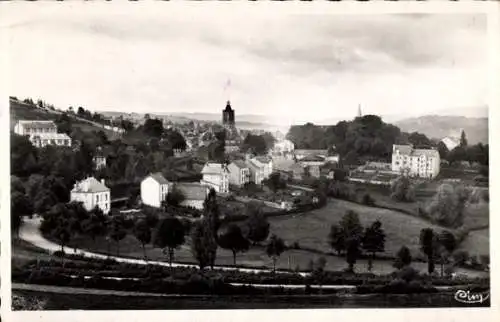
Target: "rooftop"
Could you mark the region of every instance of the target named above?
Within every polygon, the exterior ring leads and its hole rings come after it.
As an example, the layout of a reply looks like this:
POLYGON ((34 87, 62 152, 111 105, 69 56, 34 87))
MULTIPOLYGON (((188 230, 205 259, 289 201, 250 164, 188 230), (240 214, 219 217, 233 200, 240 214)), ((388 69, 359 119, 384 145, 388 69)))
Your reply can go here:
POLYGON ((223 164, 219 163, 206 163, 203 168, 201 173, 204 174, 221 174, 225 171, 227 171, 227 167, 223 164))
POLYGON ((36 133, 38 134, 33 134, 29 137, 31 138, 35 138, 38 137, 45 140, 47 139, 52 140, 69 140, 70 138, 67 134, 63 133, 36 133))
POLYGON ((162 174, 161 172, 155 172, 157 173, 152 173, 147 177, 150 177, 154 179, 154 180, 160 184, 168 184, 168 182, 162 174))
POLYGON ((109 188, 104 185, 104 183, 99 181, 93 177, 89 177, 79 182, 75 183, 74 188, 70 191, 73 193, 90 193, 105 192, 109 192, 110 190, 109 188))
POLYGON ((393 145, 393 152, 398 151, 399 151, 400 154, 406 155, 410 155, 412 151, 413 147, 410 145, 393 145))
POLYGON ((200 183, 180 182, 176 183, 172 185, 181 192, 184 196, 186 200, 203 200, 205 199, 208 192, 208 188, 207 186, 200 183))
POLYGON ((299 161, 305 162, 324 162, 325 160, 325 158, 321 156, 317 155, 307 155, 301 160, 299 161))
POLYGON ((296 149, 295 152, 295 154, 314 155, 326 155, 328 152, 328 150, 324 149, 296 149))
POLYGON ((18 124, 22 125, 26 127, 49 128, 57 128, 56 124, 52 121, 42 120, 20 120, 19 119, 18 124))
POLYGON ((234 160, 232 163, 237 167, 241 169, 248 168, 248 165, 242 160, 234 160))

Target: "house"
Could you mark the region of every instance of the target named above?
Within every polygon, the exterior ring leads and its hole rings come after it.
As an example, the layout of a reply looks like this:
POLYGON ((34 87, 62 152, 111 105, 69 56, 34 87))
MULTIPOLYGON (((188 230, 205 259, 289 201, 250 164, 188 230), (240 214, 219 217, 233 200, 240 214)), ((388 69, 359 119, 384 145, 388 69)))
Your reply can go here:
POLYGON ((304 168, 308 168, 309 169, 309 173, 312 177, 319 178, 320 176, 320 167, 326 164, 325 158, 320 156, 312 155, 308 155, 303 158, 299 161, 300 165, 304 168))
POLYGON ((251 177, 250 181, 252 181, 256 184, 261 184, 263 180, 267 179, 273 171, 273 164, 272 159, 266 156, 260 156, 252 158, 248 156, 247 157, 246 163, 250 170, 251 177))
POLYGON ((405 174, 414 177, 418 177, 431 179, 436 177, 440 171, 440 156, 438 151, 434 149, 414 149, 412 145, 393 145, 392 162, 392 171, 405 174))
POLYGON ((56 124, 52 121, 40 120, 19 120, 16 124, 14 128, 14 132, 19 135, 25 135, 44 134, 53 133, 53 134, 57 133, 57 128, 56 124))
POLYGON ((168 194, 169 188, 169 183, 164 177, 161 173, 152 173, 142 180, 140 185, 141 197, 142 203, 149 206, 159 208, 161 207, 163 201, 165 201, 168 194))
POLYGON ((448 150, 449 151, 451 151, 460 145, 460 139, 455 137, 446 137, 441 140, 448 150))
POLYGON ((95 170, 99 170, 102 169, 106 167, 106 157, 101 154, 100 154, 93 156, 93 162, 95 170))
POLYGON ((97 206, 102 210, 104 214, 108 214, 110 210, 110 206, 111 202, 110 197, 110 190, 105 184, 104 179, 99 181, 93 177, 88 177, 86 179, 76 183, 71 191, 70 196, 70 201, 82 202, 84 207, 87 211, 91 211, 93 209, 97 206))
POLYGON ((292 176, 294 180, 302 180, 304 176, 305 172, 305 171, 304 167, 300 164, 299 163, 295 163, 291 168, 292 176))
POLYGON ((299 161, 307 156, 321 156, 325 159, 328 155, 328 150, 324 149, 325 150, 315 149, 299 149, 294 151, 295 158, 299 161))
POLYGON ((209 186, 203 184, 197 183, 182 182, 178 182, 171 185, 171 189, 176 189, 183 195, 184 199, 180 205, 186 207, 192 207, 196 209, 202 210, 203 208, 205 199, 209 192, 210 188, 209 186))
POLYGON ((285 156, 290 156, 292 155, 295 148, 295 146, 293 142, 289 140, 282 140, 275 143, 273 148, 272 150, 272 154, 275 155, 285 156))
POLYGON ((214 188, 216 192, 221 193, 229 193, 229 171, 226 164, 209 162, 204 165, 204 166, 201 172, 203 176, 201 183, 210 187, 214 188))
POLYGON ((247 165, 244 161, 240 160, 235 160, 228 165, 229 175, 229 183, 236 186, 240 187, 244 185, 250 181, 250 176, 251 176, 249 167, 247 165))
POLYGON ((64 146, 71 147, 72 141, 68 135, 64 133, 54 133, 50 133, 30 134, 29 138, 31 142, 35 147, 40 148, 44 147, 48 145, 64 146))

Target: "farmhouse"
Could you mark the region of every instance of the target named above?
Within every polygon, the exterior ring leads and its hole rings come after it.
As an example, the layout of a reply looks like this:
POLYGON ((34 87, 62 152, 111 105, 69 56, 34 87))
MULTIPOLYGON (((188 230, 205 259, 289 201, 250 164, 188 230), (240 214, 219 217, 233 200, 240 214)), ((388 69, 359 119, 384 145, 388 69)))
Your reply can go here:
POLYGON ((142 203, 149 206, 158 208, 161 207, 162 202, 165 201, 169 190, 169 182, 165 179, 161 173, 153 173, 144 178, 140 184, 141 196, 142 203))
POLYGON ((97 206, 102 210, 104 214, 108 214, 110 210, 110 190, 105 184, 104 179, 99 181, 93 177, 88 177, 86 179, 76 183, 71 191, 70 198, 71 201, 82 202, 84 207, 87 211, 91 211, 93 209, 97 206))
POLYGON ((440 171, 440 160, 439 151, 432 149, 414 149, 412 145, 393 145, 392 164, 392 171, 405 174, 414 177, 428 178, 431 179, 436 177, 440 171))

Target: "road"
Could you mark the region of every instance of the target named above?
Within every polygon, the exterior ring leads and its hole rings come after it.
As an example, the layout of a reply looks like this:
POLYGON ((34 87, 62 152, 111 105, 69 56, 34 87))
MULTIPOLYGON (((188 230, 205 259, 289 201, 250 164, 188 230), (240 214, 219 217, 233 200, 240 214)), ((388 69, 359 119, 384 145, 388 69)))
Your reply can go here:
MULTIPOLYGON (((61 251, 61 246, 53 242, 48 240, 42 236, 39 230, 41 219, 38 217, 30 219, 25 219, 24 223, 21 227, 19 234, 20 238, 40 248, 50 252, 61 251)), ((158 261, 147 261, 140 259, 126 258, 95 253, 80 249, 75 249, 66 247, 64 251, 68 254, 77 254, 89 258, 112 259, 116 260, 117 262, 144 265, 155 265, 168 267, 170 263, 158 261)), ((223 266, 216 266, 214 267, 220 270, 235 271, 250 273, 256 273, 271 272, 271 269, 258 269, 242 268, 223 266)), ((173 262, 171 267, 186 267, 190 268, 197 267, 196 265, 190 264, 177 263, 173 262)), ((299 272, 300 276, 306 276, 310 273, 299 272)), ((285 274, 290 272, 278 271, 276 272, 285 274)))

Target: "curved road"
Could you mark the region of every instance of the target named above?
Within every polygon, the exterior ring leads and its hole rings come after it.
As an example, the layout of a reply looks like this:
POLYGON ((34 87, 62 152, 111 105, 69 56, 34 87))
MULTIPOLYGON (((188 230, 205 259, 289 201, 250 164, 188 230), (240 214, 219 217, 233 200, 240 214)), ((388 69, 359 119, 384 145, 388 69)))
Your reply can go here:
MULTIPOLYGON (((26 218, 21 228, 19 234, 20 238, 40 248, 51 252, 60 251, 61 247, 60 245, 48 240, 41 235, 39 228, 41 222, 41 218, 34 218, 30 219, 26 218)), ((112 259, 116 260, 118 262, 143 265, 151 265, 164 266, 168 267, 170 263, 158 261, 147 261, 140 259, 126 258, 95 253, 80 249, 75 249, 67 247, 65 249, 65 253, 70 254, 77 254, 89 258, 112 259)), ((267 269, 255 269, 224 266, 216 266, 213 267, 221 270, 246 272, 247 273, 255 273, 270 272, 273 270, 267 269)), ((197 265, 172 262, 172 267, 186 267, 191 268, 198 267, 197 265)), ((306 276, 310 273, 299 272, 300 276, 306 276)), ((278 273, 289 273, 291 272, 277 270, 278 273)))

